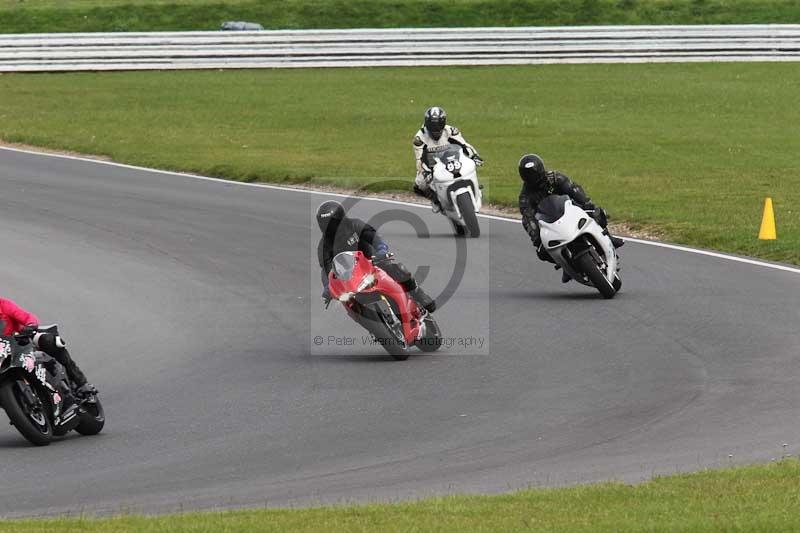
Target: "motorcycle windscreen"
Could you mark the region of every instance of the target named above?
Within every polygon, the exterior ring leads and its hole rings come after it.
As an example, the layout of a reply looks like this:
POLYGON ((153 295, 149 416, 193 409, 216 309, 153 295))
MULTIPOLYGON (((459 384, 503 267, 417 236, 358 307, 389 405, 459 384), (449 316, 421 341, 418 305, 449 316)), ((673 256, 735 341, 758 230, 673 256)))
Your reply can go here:
POLYGON ((565 203, 571 199, 566 195, 550 195, 545 198, 538 204, 535 218, 546 223, 553 223, 565 215, 565 203))
POLYGON ((460 145, 454 144, 450 144, 439 147, 427 148, 422 158, 423 162, 429 169, 432 169, 439 160, 445 165, 448 161, 456 161, 460 160, 462 149, 460 145))
POLYGON ((333 260, 333 268, 335 276, 340 280, 347 281, 352 277, 356 262, 356 255, 352 252, 343 252, 336 255, 333 260))

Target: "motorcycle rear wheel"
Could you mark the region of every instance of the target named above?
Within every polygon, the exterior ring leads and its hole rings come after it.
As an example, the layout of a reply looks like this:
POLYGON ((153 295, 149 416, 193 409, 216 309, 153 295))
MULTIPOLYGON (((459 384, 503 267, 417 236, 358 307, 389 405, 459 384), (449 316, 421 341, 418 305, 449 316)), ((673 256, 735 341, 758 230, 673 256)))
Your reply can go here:
POLYGON ((100 400, 95 396, 94 401, 85 403, 82 407, 82 412, 80 416, 80 421, 75 429, 79 434, 87 436, 95 435, 101 432, 105 423, 104 411, 100 400))
POLYGON ((434 352, 441 348, 443 341, 441 337, 441 332, 437 323, 432 317, 429 316, 425 319, 426 335, 417 342, 416 345, 422 352, 434 352))
POLYGON ((32 411, 26 404, 22 394, 22 387, 30 387, 35 396, 37 391, 21 379, 15 380, 11 379, 0 384, 0 402, 5 410, 11 422, 16 428, 28 441, 37 446, 44 446, 49 445, 53 437, 53 429, 45 412, 40 408, 32 411))

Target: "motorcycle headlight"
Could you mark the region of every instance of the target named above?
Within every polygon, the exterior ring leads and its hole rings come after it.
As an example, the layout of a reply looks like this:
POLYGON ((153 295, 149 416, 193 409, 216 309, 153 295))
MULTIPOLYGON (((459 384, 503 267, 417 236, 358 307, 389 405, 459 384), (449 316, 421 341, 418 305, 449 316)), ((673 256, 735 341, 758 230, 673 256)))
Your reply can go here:
POLYGON ((357 289, 358 292, 364 291, 374 285, 376 281, 376 279, 373 273, 368 273, 362 280, 359 285, 357 289))
POLYGON ((347 292, 342 294, 338 297, 339 302, 345 303, 349 301, 354 295, 355 294, 351 292, 347 292))

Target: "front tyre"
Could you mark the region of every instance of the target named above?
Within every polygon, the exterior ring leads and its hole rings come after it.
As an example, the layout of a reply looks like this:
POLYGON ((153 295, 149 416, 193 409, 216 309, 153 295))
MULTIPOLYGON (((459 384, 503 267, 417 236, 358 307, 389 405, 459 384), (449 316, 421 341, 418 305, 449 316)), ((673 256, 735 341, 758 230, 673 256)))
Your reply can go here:
POLYGON ((81 408, 80 422, 75 429, 79 434, 87 436, 95 435, 101 432, 104 426, 105 420, 104 411, 100 400, 95 396, 93 400, 85 402, 81 408))
POLYGON ((400 338, 382 321, 373 321, 368 328, 370 332, 378 343, 396 360, 401 361, 408 359, 409 355, 409 351, 404 342, 404 339, 400 338))
POLYGON ((612 284, 605 276, 601 269, 594 260, 590 253, 585 253, 577 259, 577 266, 580 271, 586 274, 589 279, 605 299, 611 299, 616 295, 616 290, 612 284))
POLYGON ((469 193, 463 192, 455 199, 460 213, 465 224, 468 237, 476 238, 480 236, 480 228, 472 199, 469 193))
POLYGON ((454 234, 457 237, 465 237, 466 235, 466 228, 463 226, 452 220, 450 220, 450 222, 453 228, 454 234))
POLYGON ((30 394, 38 398, 35 390, 23 379, 5 381, 0 386, 0 402, 5 410, 11 422, 28 441, 37 446, 44 446, 49 445, 53 437, 53 429, 41 403, 32 406, 29 400, 30 394))

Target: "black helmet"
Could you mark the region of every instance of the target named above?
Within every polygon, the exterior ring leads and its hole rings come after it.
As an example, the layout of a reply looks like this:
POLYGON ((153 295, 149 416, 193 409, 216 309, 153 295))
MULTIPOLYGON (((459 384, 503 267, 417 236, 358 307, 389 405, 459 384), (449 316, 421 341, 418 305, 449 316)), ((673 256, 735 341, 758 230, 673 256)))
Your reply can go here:
POLYGON ((441 107, 431 107, 426 111, 424 119, 424 126, 426 130, 431 136, 433 139, 437 140, 440 138, 446 124, 446 113, 441 107))
POLYGON ((332 221, 336 221, 336 225, 345 218, 345 209, 339 202, 333 201, 326 201, 319 206, 316 215, 317 221, 322 232, 324 233, 332 221))
POLYGON ((546 171, 543 159, 535 154, 529 154, 522 157, 519 162, 518 168, 521 179, 526 183, 532 185, 539 185, 544 181, 546 171))

